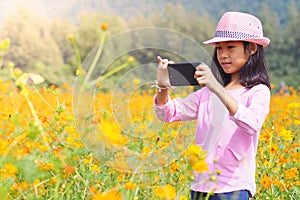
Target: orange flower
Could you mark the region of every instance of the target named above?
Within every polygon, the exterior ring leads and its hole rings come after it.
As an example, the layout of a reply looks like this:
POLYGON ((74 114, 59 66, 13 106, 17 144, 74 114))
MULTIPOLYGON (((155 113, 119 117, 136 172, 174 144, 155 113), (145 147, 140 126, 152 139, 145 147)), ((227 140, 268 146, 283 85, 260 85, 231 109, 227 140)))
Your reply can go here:
POLYGON ((38 168, 41 170, 53 170, 56 168, 52 165, 54 164, 48 163, 46 163, 42 165, 38 168))
POLYGON ((298 177, 298 170, 295 166, 294 168, 288 169, 285 171, 285 178, 290 179, 292 179, 298 177))
POLYGON ((68 177, 75 172, 75 169, 72 165, 68 164, 67 165, 63 167, 63 171, 65 172, 65 176, 68 177))
POLYGON ((21 182, 19 183, 15 183, 11 186, 10 190, 12 191, 19 192, 25 192, 28 188, 28 184, 25 182, 21 182))
POLYGON ((171 169, 174 171, 179 171, 180 169, 180 165, 178 163, 174 162, 171 164, 171 169))
POLYGON ((101 24, 101 29, 104 31, 108 30, 109 26, 109 24, 105 22, 101 24))
POLYGON ((8 178, 13 177, 15 177, 16 173, 18 172, 18 168, 12 164, 5 164, 3 169, 0 169, 0 177, 8 178))
POLYGON ((271 186, 271 180, 269 176, 265 176, 260 179, 260 184, 265 188, 269 189, 271 186))

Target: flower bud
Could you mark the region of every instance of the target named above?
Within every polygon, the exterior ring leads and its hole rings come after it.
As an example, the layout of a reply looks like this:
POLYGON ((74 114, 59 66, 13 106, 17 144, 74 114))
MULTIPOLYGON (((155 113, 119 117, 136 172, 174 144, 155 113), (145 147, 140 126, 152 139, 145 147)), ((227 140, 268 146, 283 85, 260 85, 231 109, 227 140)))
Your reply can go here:
POLYGON ((128 62, 131 63, 133 63, 135 60, 133 56, 129 56, 128 58, 128 62))
POLYGON ((109 24, 105 22, 101 24, 101 29, 104 31, 108 30, 109 24))
POLYGON ((73 40, 74 42, 74 35, 72 34, 68 34, 67 36, 68 40, 72 42, 73 40))

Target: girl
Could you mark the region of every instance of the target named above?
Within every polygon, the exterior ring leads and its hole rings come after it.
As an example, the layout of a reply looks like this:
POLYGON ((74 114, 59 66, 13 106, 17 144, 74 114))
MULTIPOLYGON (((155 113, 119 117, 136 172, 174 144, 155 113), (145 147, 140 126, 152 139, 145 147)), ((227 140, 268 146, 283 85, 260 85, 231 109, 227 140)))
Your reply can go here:
POLYGON ((192 200, 205 198, 209 195, 209 200, 224 199, 247 200, 256 193, 255 178, 256 163, 255 159, 260 130, 269 111, 270 97, 270 83, 263 48, 269 44, 270 40, 263 36, 262 24, 259 19, 249 14, 237 12, 227 12, 220 19, 215 32, 214 38, 203 43, 216 46, 213 59, 222 80, 218 80, 207 65, 201 64, 197 67, 194 76, 197 81, 203 88, 183 98, 170 99, 168 91, 170 84, 168 75, 167 66, 173 62, 158 56, 157 86, 159 89, 155 98, 155 108, 158 118, 166 122, 197 119, 196 144, 202 146, 206 135, 210 135, 212 131, 222 121, 213 119, 212 97, 216 96, 223 107, 224 113, 223 126, 218 130, 219 136, 207 153, 206 160, 209 167, 208 172, 198 174, 194 172, 195 178, 191 185, 191 196, 192 200), (213 173, 218 175, 216 181, 211 181, 210 177, 213 173), (213 196, 208 194, 213 192, 213 196))

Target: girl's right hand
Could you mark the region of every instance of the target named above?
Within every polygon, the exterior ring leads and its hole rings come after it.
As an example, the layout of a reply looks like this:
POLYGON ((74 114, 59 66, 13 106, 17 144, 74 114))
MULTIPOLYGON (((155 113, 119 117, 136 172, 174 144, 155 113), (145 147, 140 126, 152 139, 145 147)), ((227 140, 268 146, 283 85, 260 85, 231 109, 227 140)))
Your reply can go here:
POLYGON ((174 64, 174 62, 167 59, 163 59, 159 56, 157 56, 158 65, 157 76, 157 83, 159 87, 171 87, 168 71, 167 66, 168 68, 168 64, 174 64))

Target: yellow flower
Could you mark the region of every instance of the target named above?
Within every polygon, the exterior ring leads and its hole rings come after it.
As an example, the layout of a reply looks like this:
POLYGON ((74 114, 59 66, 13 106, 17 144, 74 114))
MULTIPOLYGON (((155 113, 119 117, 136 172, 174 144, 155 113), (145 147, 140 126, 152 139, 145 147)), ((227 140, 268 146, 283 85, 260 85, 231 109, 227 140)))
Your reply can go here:
POLYGON ((141 80, 136 78, 134 78, 132 82, 134 83, 132 84, 139 85, 141 82, 141 80))
POLYGON ((202 150, 200 146, 196 145, 191 145, 187 150, 187 154, 190 155, 195 155, 199 157, 199 158, 203 158, 204 160, 206 153, 206 152, 202 150))
POLYGON ((70 33, 70 34, 67 35, 68 40, 70 41, 74 41, 74 35, 70 33))
POLYGON ((124 187, 124 188, 128 190, 132 190, 136 188, 136 184, 132 182, 127 182, 124 187))
POLYGON ((118 191, 114 190, 111 190, 111 191, 104 193, 99 193, 95 195, 92 199, 93 200, 121 200, 123 199, 121 195, 118 191))
POLYGON ((196 145, 191 145, 187 150, 185 153, 189 158, 189 160, 192 166, 192 169, 196 171, 197 173, 201 173, 206 171, 208 170, 208 166, 206 162, 205 163, 205 158, 206 152, 202 150, 200 146, 196 145))
POLYGON ((97 173, 101 173, 99 172, 101 171, 98 165, 93 165, 91 168, 91 170, 97 173))
POLYGON ((292 140, 293 139, 293 135, 291 130, 288 130, 284 129, 280 131, 280 136, 285 140, 292 140))
POLYGON ((91 164, 93 159, 91 158, 86 158, 82 161, 86 164, 91 164))
POLYGON ((7 154, 8 150, 8 148, 9 142, 6 140, 4 140, 0 139, 0 155, 4 155, 7 154))
POLYGON ((5 164, 3 169, 0 169, 0 177, 6 178, 15 177, 16 173, 18 172, 18 168, 12 164, 5 164))
POLYGON ((12 62, 9 62, 8 64, 8 68, 13 69, 15 66, 16 65, 12 62))
POLYGON ((147 153, 151 152, 151 148, 147 146, 143 147, 142 151, 143 153, 147 153))
POLYGON ((31 92, 27 89, 25 88, 24 87, 20 93, 21 95, 28 96, 30 93, 31 92))
POLYGON ((176 195, 176 189, 172 186, 169 184, 168 184, 164 186, 156 186, 153 188, 154 192, 154 194, 158 197, 162 198, 163 199, 175 199, 176 195))
POLYGON ((119 129, 118 125, 110 121, 106 120, 100 124, 100 126, 102 130, 102 132, 105 137, 110 143, 114 145, 121 146, 125 145, 128 141, 128 139, 124 136, 121 134, 121 130, 119 129))
POLYGON ((179 200, 188 200, 188 198, 183 195, 182 194, 179 198, 179 200))
POLYGON ((289 108, 296 108, 296 109, 300 108, 300 103, 298 102, 293 102, 291 103, 290 103, 286 106, 289 108))
POLYGON ((192 163, 192 169, 196 171, 198 174, 199 172, 199 174, 208 170, 208 166, 206 162, 203 160, 199 160, 199 161, 192 163))
POLYGON ((76 73, 75 71, 76 76, 81 75, 85 75, 86 71, 85 73, 85 70, 81 69, 76 69, 76 73))
POLYGON ((4 40, 0 42, 0 49, 3 51, 5 51, 9 48, 10 44, 10 39, 9 38, 5 38, 4 40))
POLYGON ((133 63, 135 59, 134 58, 133 56, 129 56, 128 58, 128 62, 131 63, 133 63))
POLYGON ((300 120, 295 119, 294 122, 295 125, 298 126, 300 125, 300 120))
POLYGON ((14 175, 18 172, 18 168, 12 164, 5 164, 4 167, 5 168, 7 173, 11 176, 16 176, 14 175))

